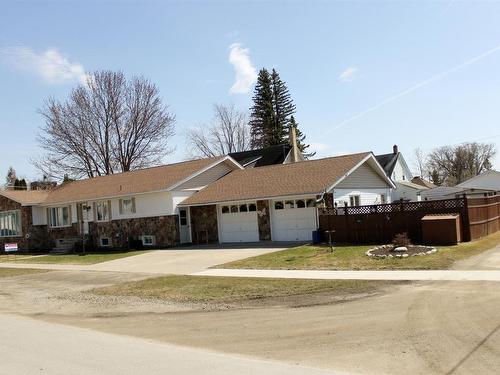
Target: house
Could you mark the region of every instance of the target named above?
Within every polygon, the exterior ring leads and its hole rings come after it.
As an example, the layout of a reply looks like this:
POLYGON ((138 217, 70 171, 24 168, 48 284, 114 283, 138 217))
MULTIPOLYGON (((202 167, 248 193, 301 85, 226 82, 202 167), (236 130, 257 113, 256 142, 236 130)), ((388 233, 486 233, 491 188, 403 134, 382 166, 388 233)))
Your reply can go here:
POLYGON ((412 178, 411 182, 418 185, 422 186, 429 189, 436 187, 433 183, 425 179, 420 176, 416 176, 412 178))
POLYGON ((417 201, 421 200, 420 193, 427 188, 412 181, 413 177, 411 172, 406 162, 402 153, 398 151, 398 146, 394 144, 392 153, 379 155, 375 157, 384 170, 387 176, 392 179, 397 188, 392 191, 392 201, 404 200, 405 201, 417 201))
POLYGON ((184 243, 277 241, 309 241, 317 227, 316 201, 325 197, 329 206, 356 206, 390 202, 391 191, 395 186, 371 152, 322 159, 249 168, 244 168, 230 156, 201 159, 64 183, 51 190, 29 191, 0 191, 0 246, 8 242, 17 242, 21 250, 47 249, 65 241, 73 245, 87 234, 91 246, 103 248, 124 248, 135 246, 138 240, 145 246, 168 247, 184 243))
POLYGON ((450 199, 465 195, 471 198, 478 197, 491 196, 500 194, 500 172, 491 170, 471 178, 453 187, 436 187, 422 192, 422 199, 429 200, 450 199))
POLYGON ((330 204, 356 206, 386 202, 390 200, 391 191, 395 186, 379 164, 372 153, 361 153, 335 157, 233 171, 181 202, 179 206, 189 210, 192 221, 192 238, 205 238, 210 242, 222 242, 293 241, 311 241, 312 232, 318 228, 316 202, 325 192, 330 204))
POLYGON ((22 250, 50 249, 58 239, 70 239, 81 238, 87 232, 92 240, 92 245, 98 247, 128 247, 131 240, 140 240, 145 245, 166 247, 191 242, 191 233, 189 229, 189 214, 187 210, 178 208, 178 204, 185 199, 229 172, 243 167, 228 156, 194 160, 111 175, 69 182, 51 190, 41 191, 0 191, 0 246, 8 242, 16 242, 22 250))

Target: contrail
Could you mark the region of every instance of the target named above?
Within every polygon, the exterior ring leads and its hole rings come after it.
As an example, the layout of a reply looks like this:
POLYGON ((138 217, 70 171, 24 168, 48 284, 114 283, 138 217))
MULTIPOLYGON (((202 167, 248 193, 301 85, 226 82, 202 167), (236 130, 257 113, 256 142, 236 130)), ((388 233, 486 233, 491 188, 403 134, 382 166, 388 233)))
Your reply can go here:
POLYGON ((422 81, 399 93, 385 99, 381 102, 349 118, 343 121, 326 131, 325 134, 338 129, 353 121, 390 103, 404 96, 445 77, 468 66, 477 62, 500 50, 500 44, 498 46, 487 51, 456 66, 446 71, 442 72, 422 81))

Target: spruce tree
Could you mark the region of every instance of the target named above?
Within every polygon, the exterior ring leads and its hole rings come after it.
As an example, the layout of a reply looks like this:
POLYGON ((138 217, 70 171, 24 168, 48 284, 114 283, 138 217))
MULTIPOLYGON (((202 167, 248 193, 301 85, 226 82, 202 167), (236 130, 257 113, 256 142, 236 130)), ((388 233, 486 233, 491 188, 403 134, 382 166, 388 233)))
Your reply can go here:
POLYGON ((17 179, 16 172, 13 167, 9 167, 6 178, 6 188, 11 188, 13 187, 16 180, 17 179))
POLYGON ((273 144, 269 135, 274 125, 273 93, 270 73, 264 68, 259 71, 259 72, 254 92, 253 100, 254 104, 251 109, 250 119, 249 123, 251 130, 251 148, 260 148, 267 147, 273 144))
POLYGON ((278 73, 273 68, 271 75, 273 94, 274 124, 273 128, 270 135, 272 144, 281 144, 287 142, 289 126, 290 126, 290 117, 294 114, 296 110, 285 82, 282 81, 278 73))
POLYGON ((305 152, 306 150, 310 145, 304 143, 305 138, 306 138, 304 134, 298 129, 298 124, 295 119, 293 115, 290 118, 290 123, 289 128, 290 130, 293 126, 295 128, 296 132, 297 145, 301 153, 305 155, 307 157, 311 157, 315 155, 315 152, 311 153, 307 153, 305 152))

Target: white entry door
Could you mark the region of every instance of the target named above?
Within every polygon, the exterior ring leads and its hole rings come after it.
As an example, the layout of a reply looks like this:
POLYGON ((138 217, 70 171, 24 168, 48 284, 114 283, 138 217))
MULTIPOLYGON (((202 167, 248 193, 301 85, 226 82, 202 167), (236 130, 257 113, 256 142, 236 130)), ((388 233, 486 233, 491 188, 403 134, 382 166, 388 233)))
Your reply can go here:
POLYGON ((317 229, 316 218, 316 212, 313 199, 300 199, 296 200, 276 201, 272 203, 272 232, 274 241, 312 241, 312 232, 317 229))
POLYGON ((220 231, 221 237, 220 242, 226 243, 235 242, 259 242, 258 221, 255 203, 243 204, 227 205, 221 207, 219 216, 220 220, 220 231))
POLYGON ((180 242, 183 243, 187 243, 191 242, 190 233, 190 227, 189 223, 188 210, 184 208, 180 208, 179 211, 179 220, 180 238, 180 242))

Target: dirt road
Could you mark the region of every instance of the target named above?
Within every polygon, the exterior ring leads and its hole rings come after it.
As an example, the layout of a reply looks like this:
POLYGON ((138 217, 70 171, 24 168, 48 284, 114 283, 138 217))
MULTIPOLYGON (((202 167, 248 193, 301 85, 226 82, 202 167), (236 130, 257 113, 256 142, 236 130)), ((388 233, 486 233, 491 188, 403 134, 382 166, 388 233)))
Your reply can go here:
MULTIPOLYGON (((342 303, 332 301, 327 295, 308 298, 295 297, 291 299, 269 301, 265 304, 257 303, 253 306, 220 306, 212 311, 210 306, 190 305, 117 297, 99 297, 86 293, 86 289, 149 277, 141 274, 55 271, 46 273, 0 279, 0 312, 21 314, 47 321, 94 329, 100 331, 157 340, 163 342, 250 356, 339 371, 369 374, 497 374, 500 367, 500 283, 477 281, 439 281, 398 284, 374 296, 361 298, 342 303)), ((481 260, 470 260, 473 265, 495 264, 482 254, 481 260)), ((491 252, 492 260, 497 258, 496 252, 491 252)))

